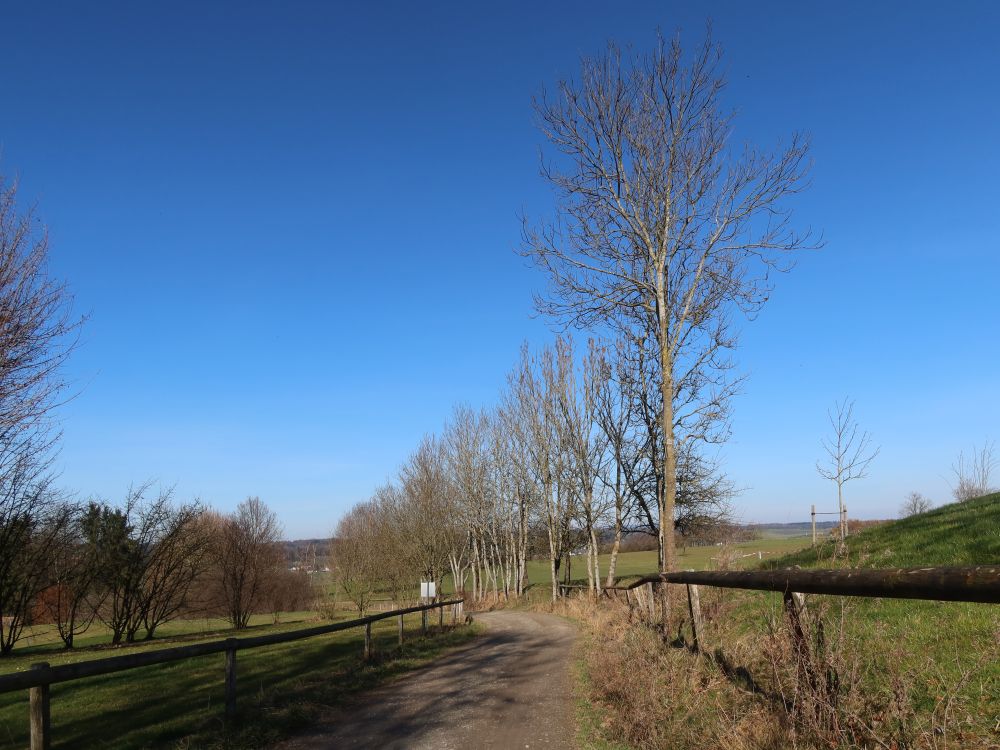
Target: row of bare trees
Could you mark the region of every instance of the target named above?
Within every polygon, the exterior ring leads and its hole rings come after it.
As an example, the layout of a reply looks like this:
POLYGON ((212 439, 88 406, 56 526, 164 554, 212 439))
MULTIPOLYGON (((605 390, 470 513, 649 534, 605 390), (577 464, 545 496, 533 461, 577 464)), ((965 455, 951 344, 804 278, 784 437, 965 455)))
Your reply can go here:
MULTIPOLYGON (((575 352, 573 340, 564 335, 535 353, 525 346, 494 408, 485 412, 459 405, 440 436, 426 436, 399 471, 397 479, 378 489, 369 500, 354 507, 338 524, 332 546, 336 576, 344 593, 362 612, 380 591, 399 601, 413 597, 420 579, 440 583, 449 574, 456 588, 476 598, 521 596, 527 585, 527 560, 536 556, 547 560, 552 598, 559 596, 561 578, 569 580, 572 555, 584 556, 587 587, 594 591, 614 582, 617 556, 625 534, 645 533, 661 539, 656 488, 663 481, 656 447, 662 443, 657 393, 627 351, 590 341, 584 353, 575 352), (611 553, 608 568, 601 570, 599 553, 606 548, 611 553)), ((678 447, 676 510, 670 532, 690 536, 726 521, 733 488, 693 439, 678 447)))
MULTIPOLYGON (((742 379, 733 375, 734 317, 757 313, 769 296, 773 271, 786 269, 788 254, 810 245, 809 234, 795 231, 787 201, 807 185, 808 143, 797 135, 772 152, 732 144, 732 115, 722 103, 721 52, 708 35, 693 54, 684 54, 678 38, 660 39, 651 53, 631 55, 612 44, 601 57, 583 59, 578 79, 566 79, 535 101, 538 125, 549 146, 541 168, 556 197, 556 214, 550 221, 525 222, 521 252, 545 274, 549 289, 535 300, 539 311, 561 326, 588 330, 597 340, 578 358, 568 336, 534 354, 525 350, 494 410, 480 414, 460 407, 440 439, 446 483, 440 491, 451 511, 436 521, 453 526, 451 564, 459 588, 468 581, 474 595, 520 592, 524 585, 524 559, 533 551, 548 557, 553 597, 557 597, 560 566, 572 551, 586 552, 588 585, 599 588, 602 574, 596 553, 605 533, 614 539, 608 579, 614 579, 615 553, 626 529, 640 529, 657 536, 661 571, 676 568, 675 531, 688 532, 722 517, 732 488, 712 460, 711 446, 728 438, 730 402, 742 379)), ((346 544, 351 528, 337 531, 337 545, 346 544)), ((412 498, 403 482, 397 488, 406 503, 412 498)), ((375 534, 377 522, 358 523, 375 534)), ((373 500, 365 512, 380 516, 373 500)))

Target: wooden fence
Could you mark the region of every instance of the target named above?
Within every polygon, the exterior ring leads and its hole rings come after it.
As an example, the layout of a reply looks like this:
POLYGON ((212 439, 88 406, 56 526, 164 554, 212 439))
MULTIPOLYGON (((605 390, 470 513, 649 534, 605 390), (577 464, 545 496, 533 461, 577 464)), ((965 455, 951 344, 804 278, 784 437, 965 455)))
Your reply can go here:
POLYGON ((225 716, 230 720, 236 712, 237 651, 284 643, 364 626, 364 659, 369 659, 372 654, 371 623, 398 616, 398 643, 403 644, 403 615, 422 612, 422 633, 428 633, 428 611, 438 609, 440 627, 444 626, 444 609, 450 606, 452 623, 464 620, 464 598, 427 604, 376 614, 353 620, 291 631, 244 638, 233 638, 165 649, 149 650, 127 655, 54 666, 46 662, 34 664, 30 670, 0 676, 0 693, 29 689, 30 750, 49 750, 51 742, 50 707, 50 685, 110 673, 217 653, 225 653, 225 716))
MULTIPOLYGON (((601 588, 603 596, 623 592, 630 605, 649 610, 651 618, 655 607, 654 586, 662 584, 681 584, 686 586, 694 649, 701 650, 704 646, 699 586, 771 591, 783 594, 785 608, 799 648, 804 648, 804 638, 800 615, 804 607, 803 594, 812 594, 985 603, 1000 604, 1000 566, 972 566, 881 569, 787 569, 744 571, 691 571, 660 573, 645 576, 627 585, 601 588), (637 591, 641 587, 645 591, 640 597, 637 591)), ((586 586, 562 585, 563 593, 586 586)))

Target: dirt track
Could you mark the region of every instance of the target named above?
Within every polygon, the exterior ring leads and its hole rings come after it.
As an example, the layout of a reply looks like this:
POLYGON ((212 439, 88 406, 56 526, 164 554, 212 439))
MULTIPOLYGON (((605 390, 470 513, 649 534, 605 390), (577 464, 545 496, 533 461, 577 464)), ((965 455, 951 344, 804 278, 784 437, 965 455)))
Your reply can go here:
POLYGON ((398 680, 360 696, 325 717, 313 730, 277 746, 282 750, 316 750, 320 748, 406 748, 463 750, 467 748, 572 748, 574 731, 569 665, 575 630, 566 620, 550 615, 509 611, 478 614, 474 618, 486 628, 486 633, 431 664, 398 680))

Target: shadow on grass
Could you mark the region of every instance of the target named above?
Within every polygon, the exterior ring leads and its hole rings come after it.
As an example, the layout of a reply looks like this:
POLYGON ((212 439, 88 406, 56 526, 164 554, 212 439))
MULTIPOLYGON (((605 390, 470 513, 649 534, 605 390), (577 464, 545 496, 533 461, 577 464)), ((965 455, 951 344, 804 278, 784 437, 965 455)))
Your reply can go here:
MULTIPOLYGON (((55 685, 51 689, 53 748, 257 747, 307 725, 319 712, 341 701, 344 697, 423 664, 447 648, 466 641, 474 634, 470 627, 457 627, 422 638, 417 630, 408 630, 402 651, 396 644, 396 629, 376 631, 376 659, 363 663, 360 632, 344 634, 237 652, 237 720, 227 727, 223 718, 224 694, 224 656, 219 654, 55 685)), ((0 748, 22 748, 28 745, 26 692, 0 695, 0 748)))

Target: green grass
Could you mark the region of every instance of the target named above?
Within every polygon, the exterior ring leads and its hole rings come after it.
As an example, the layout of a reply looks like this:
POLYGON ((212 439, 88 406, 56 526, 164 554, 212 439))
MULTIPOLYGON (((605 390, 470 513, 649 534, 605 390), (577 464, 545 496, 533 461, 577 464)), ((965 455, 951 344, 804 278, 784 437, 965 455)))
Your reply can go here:
MULTIPOLYGON (((678 550, 678 566, 682 569, 704 570, 718 567, 718 556, 731 552, 736 555, 751 555, 748 557, 737 557, 733 567, 754 567, 759 561, 755 554, 761 552, 765 561, 769 557, 801 549, 809 544, 809 537, 801 537, 762 539, 731 545, 726 549, 716 546, 688 547, 678 550)), ((619 554, 616 569, 616 578, 621 582, 658 572, 657 551, 626 552, 619 554)), ((530 560, 527 567, 530 586, 544 588, 550 585, 550 573, 548 560, 530 560)), ((586 583, 586 556, 573 556, 571 570, 572 582, 577 584, 586 583)), ((602 583, 607 574, 610 555, 604 554, 599 557, 602 583)), ((560 582, 564 580, 564 568, 560 573, 560 582)))
MULTIPOLYGON (((911 600, 810 596, 816 607, 827 607, 833 625, 842 624, 845 638, 869 660, 910 678, 916 705, 926 713, 932 710, 938 697, 962 681, 964 675, 972 670, 975 676, 957 692, 977 735, 988 735, 1000 712, 1000 663, 996 658, 997 639, 1000 634, 1000 605, 911 600)), ((1000 562, 1000 493, 965 502, 947 505, 922 514, 862 530, 846 540, 847 551, 839 553, 834 540, 761 563, 765 568, 802 567, 847 567, 878 568, 994 564, 1000 562)), ((742 594, 745 603, 737 609, 736 620, 747 635, 764 617, 780 615, 780 595, 742 594)))
MULTIPOLYGON (((344 696, 367 688, 428 662, 442 651, 472 637, 472 627, 461 626, 423 639, 419 633, 420 613, 406 616, 406 643, 401 653, 396 646, 396 621, 394 617, 372 625, 377 658, 365 665, 362 660, 362 630, 356 629, 263 648, 240 651, 237 658, 239 720, 228 729, 223 723, 224 655, 218 654, 55 685, 51 688, 53 748, 108 748, 195 747, 256 748, 270 743, 314 721, 326 707, 337 704, 344 696)), ((178 642, 188 643, 219 638, 220 633, 202 633, 203 621, 176 622, 154 641, 116 649, 90 647, 62 653, 51 643, 36 644, 0 661, 0 673, 22 669, 42 659, 57 664, 103 657, 130 649, 158 648, 178 642)), ((27 747, 27 691, 0 694, 0 748, 27 747)), ((250 633, 276 632, 302 627, 305 619, 274 625, 259 624, 250 633)))
MULTIPOLYGON (((907 721, 925 733, 915 746, 928 747, 927 737, 936 738, 932 746, 963 747, 995 747, 1000 697, 1000 605, 809 595, 805 628, 812 638, 818 633, 817 619, 822 619, 828 648, 837 654, 844 683, 853 682, 878 705, 890 702, 894 691, 903 690, 914 712, 907 721), (929 729, 932 715, 940 723, 946 704, 949 719, 948 742, 929 729)), ((812 549, 807 538, 794 542, 800 548, 762 561, 762 567, 906 567, 1000 563, 1000 493, 964 503, 945 506, 920 515, 865 529, 848 538, 845 552, 829 540, 812 549)), ((786 628, 781 594, 701 587, 701 607, 706 619, 705 639, 709 653, 723 653, 733 666, 766 685, 772 668, 762 650, 768 639, 768 623, 782 633, 786 628)), ((599 725, 592 711, 582 708, 579 713, 588 743, 601 748, 599 725)), ((601 675, 587 676, 584 669, 577 681, 583 691, 601 675)), ((685 608, 681 591, 676 591, 675 617, 683 616, 685 608)), ((636 553, 646 556, 644 573, 655 568, 655 553, 636 553)), ((723 696, 709 693, 703 699, 724 701, 723 696)), ((711 678, 711 659, 706 659, 706 679, 711 678)), ((634 567, 641 567, 639 556, 633 556, 634 567)), ((699 567, 682 561, 681 568, 699 567)), ((669 690, 662 699, 670 705, 669 690)))
MULTIPOLYGON (((847 539, 848 557, 836 564, 854 567, 913 567, 929 565, 975 565, 1000 563, 1000 492, 963 503, 949 504, 925 513, 863 530, 847 539)), ((827 541, 815 549, 804 549, 798 553, 768 561, 767 567, 784 567, 795 565, 806 567, 828 567, 834 559, 835 541, 827 541)))
MULTIPOLYGON (((57 660, 51 663, 66 663, 85 658, 98 658, 109 653, 92 655, 93 649, 115 649, 114 654, 121 653, 120 649, 167 642, 183 642, 187 639, 209 639, 213 637, 228 637, 234 634, 228 621, 222 618, 195 618, 170 621, 157 628, 155 639, 115 647, 111 645, 111 631, 96 621, 85 633, 75 637, 73 651, 66 651, 54 625, 43 625, 26 628, 24 637, 18 642, 13 652, 13 659, 0 657, 0 674, 11 671, 8 664, 19 664, 22 657, 32 657, 29 661, 48 660, 50 656, 57 660)), ((301 626, 303 622, 316 620, 317 614, 311 611, 282 612, 276 625, 271 614, 259 614, 251 616, 249 628, 243 634, 250 635, 259 632, 279 632, 301 626)), ((357 617, 356 613, 343 612, 338 619, 357 617)))

